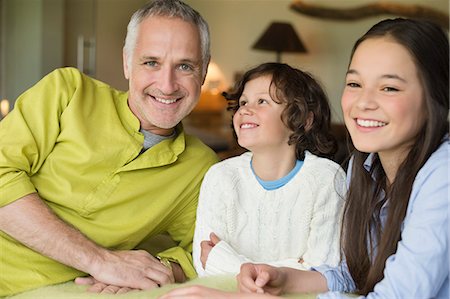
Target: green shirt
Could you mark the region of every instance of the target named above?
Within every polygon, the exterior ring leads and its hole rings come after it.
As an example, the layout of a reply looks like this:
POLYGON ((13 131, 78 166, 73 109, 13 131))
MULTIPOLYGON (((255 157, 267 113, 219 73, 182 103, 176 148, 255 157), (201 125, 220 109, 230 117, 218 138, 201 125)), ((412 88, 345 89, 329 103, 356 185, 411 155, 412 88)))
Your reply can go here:
MULTIPOLYGON (((181 124, 177 126, 178 136, 159 143, 141 154, 144 137, 139 131, 140 125, 138 120, 129 109, 127 102, 128 94, 114 89, 103 83, 92 79, 72 68, 56 69, 17 99, 15 108, 0 124, 0 207, 36 191, 44 201, 58 216, 78 229, 88 237, 103 247, 120 250, 131 249, 145 239, 160 233, 167 232, 179 246, 158 254, 178 261, 189 278, 195 277, 191 256, 192 240, 199 189, 205 172, 217 159, 215 153, 195 137, 184 134, 181 124)), ((32 288, 72 280, 82 273, 45 257, 27 248, 0 231, 0 296, 22 291, 32 288)))

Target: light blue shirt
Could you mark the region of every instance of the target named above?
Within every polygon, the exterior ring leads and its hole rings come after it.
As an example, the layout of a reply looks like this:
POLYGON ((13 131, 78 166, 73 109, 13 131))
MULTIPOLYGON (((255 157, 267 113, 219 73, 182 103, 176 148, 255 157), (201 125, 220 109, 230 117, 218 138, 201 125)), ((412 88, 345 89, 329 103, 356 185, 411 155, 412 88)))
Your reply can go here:
MULTIPOLYGON (((384 298, 392 299, 397 298, 417 299, 434 298, 449 298, 449 225, 448 221, 449 209, 449 188, 450 144, 447 137, 443 144, 432 155, 418 173, 414 182, 405 218, 402 227, 401 238, 396 253, 387 259, 383 279, 374 287, 374 291, 368 294, 366 298, 384 298)), ((354 292, 356 287, 344 260, 339 266, 334 268, 325 265, 313 268, 325 276, 330 292, 319 295, 319 298, 349 298, 340 292, 354 292)), ((369 155, 365 164, 366 170, 370 165, 374 155, 369 155)), ((387 213, 382 211, 381 216, 383 223, 386 219, 387 213)), ((349 167, 348 178, 352 176, 349 167)))
POLYGON ((258 177, 254 171, 252 163, 252 159, 250 162, 250 166, 252 171, 255 176, 256 179, 262 187, 266 190, 275 190, 280 188, 288 183, 300 170, 304 162, 300 160, 296 160, 296 163, 293 169, 285 176, 277 180, 271 181, 265 181, 258 177))

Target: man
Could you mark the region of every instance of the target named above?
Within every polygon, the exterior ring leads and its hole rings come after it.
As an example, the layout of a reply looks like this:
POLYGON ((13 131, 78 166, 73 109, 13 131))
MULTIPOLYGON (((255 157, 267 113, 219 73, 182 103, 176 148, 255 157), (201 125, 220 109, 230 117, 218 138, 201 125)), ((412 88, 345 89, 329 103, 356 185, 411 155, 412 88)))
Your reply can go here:
POLYGON ((129 80, 129 93, 118 91, 101 82, 92 79, 71 68, 55 70, 18 98, 14 109, 0 124, 0 297, 42 286, 71 280, 86 273, 91 275, 93 281, 124 288, 146 289, 196 276, 190 254, 199 188, 204 174, 217 159, 214 152, 194 137, 186 135, 180 122, 197 103, 210 58, 208 25, 197 12, 178 0, 156 0, 136 12, 129 23, 123 56, 125 77, 129 80), (142 240, 166 231, 178 245, 158 254, 158 259, 143 251, 133 250, 142 240))

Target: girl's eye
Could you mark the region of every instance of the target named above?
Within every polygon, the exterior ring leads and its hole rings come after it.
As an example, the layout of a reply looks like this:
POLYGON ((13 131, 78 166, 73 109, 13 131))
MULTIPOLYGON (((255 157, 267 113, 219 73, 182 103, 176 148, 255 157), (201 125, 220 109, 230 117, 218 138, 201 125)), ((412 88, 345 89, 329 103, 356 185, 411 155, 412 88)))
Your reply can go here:
POLYGON ((244 106, 247 104, 247 101, 242 101, 244 100, 240 101, 239 102, 239 107, 244 106))
POLYGON ((345 85, 352 88, 357 88, 361 86, 357 83, 353 82, 350 82, 345 85))
POLYGON ((393 92, 398 91, 398 89, 393 87, 384 87, 382 90, 386 92, 393 92))

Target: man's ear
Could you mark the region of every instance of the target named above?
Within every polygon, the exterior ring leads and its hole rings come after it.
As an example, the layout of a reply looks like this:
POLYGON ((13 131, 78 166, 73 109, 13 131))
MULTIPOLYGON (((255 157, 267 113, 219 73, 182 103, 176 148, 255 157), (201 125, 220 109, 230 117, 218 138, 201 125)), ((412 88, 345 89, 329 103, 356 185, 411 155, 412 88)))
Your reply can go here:
POLYGON ((208 70, 208 67, 210 62, 210 58, 209 58, 207 63, 205 73, 203 77, 202 84, 201 84, 202 86, 205 82, 208 70))
POLYGON ((129 79, 129 73, 128 58, 127 54, 124 48, 122 52, 123 60, 123 67, 124 75, 127 80, 129 79))

